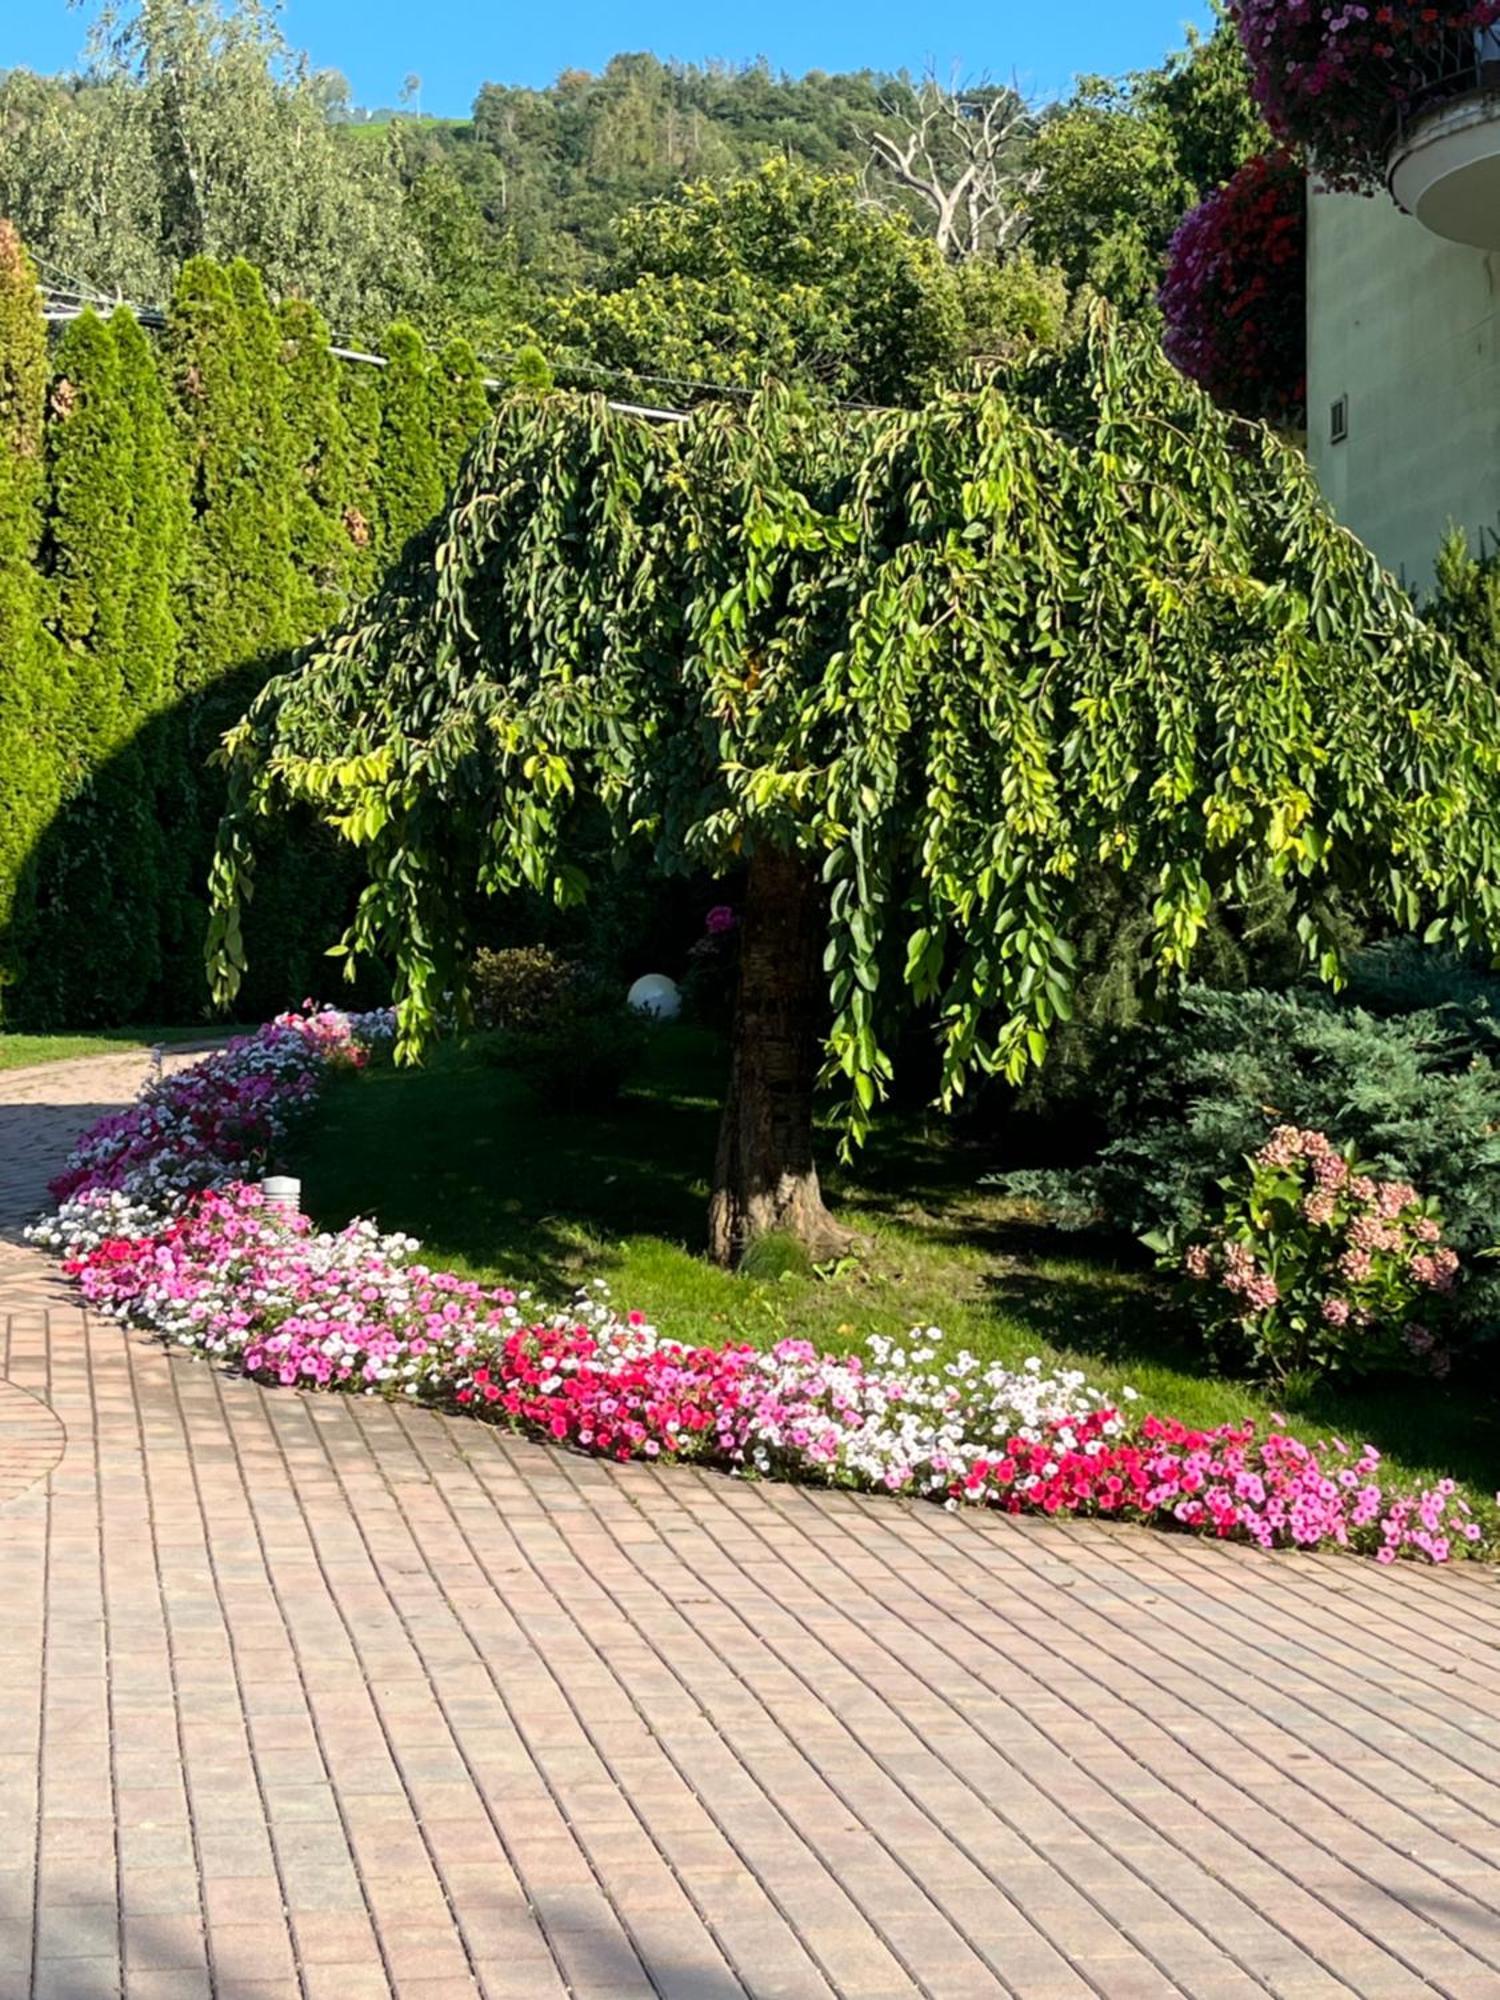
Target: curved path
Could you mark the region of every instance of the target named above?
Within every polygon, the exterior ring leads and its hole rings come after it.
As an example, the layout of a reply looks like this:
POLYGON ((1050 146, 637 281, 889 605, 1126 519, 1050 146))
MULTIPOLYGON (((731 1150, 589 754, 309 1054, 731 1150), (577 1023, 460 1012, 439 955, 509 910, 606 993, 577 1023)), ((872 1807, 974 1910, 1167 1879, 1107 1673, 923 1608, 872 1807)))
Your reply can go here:
POLYGON ((84 1116, 131 1094, 144 1065, 115 1056, 0 1080, 0 2000, 340 2000, 664 1998, 1140 2000, 1140 1996, 1500 1997, 1500 1578, 1255 1553, 1098 1524, 1020 1522, 638 1466, 609 1467, 379 1402, 268 1392, 85 1316, 14 1237, 51 1164, 84 1116))

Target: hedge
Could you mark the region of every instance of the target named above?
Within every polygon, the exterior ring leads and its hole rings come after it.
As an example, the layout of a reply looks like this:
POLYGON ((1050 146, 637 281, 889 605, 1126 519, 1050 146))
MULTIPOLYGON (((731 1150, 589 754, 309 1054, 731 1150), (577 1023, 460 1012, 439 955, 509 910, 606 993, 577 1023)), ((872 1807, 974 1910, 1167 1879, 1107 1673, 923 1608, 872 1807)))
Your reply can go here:
MULTIPOLYGON (((213 757, 219 736, 291 650, 338 620, 436 509, 488 411, 477 359, 461 342, 430 356, 408 327, 390 330, 387 369, 351 365, 332 354, 327 326, 304 301, 273 305, 251 266, 196 259, 183 266, 162 332, 150 334, 125 310, 106 320, 86 311, 50 343, 35 274, 13 229, 0 222, 0 857, 0 1022, 35 1029, 199 1015, 203 1008, 204 879, 223 788, 213 757)), ((257 1009, 279 1007, 328 982, 324 949, 354 890, 347 862, 309 828, 280 835, 254 913, 257 1009)))

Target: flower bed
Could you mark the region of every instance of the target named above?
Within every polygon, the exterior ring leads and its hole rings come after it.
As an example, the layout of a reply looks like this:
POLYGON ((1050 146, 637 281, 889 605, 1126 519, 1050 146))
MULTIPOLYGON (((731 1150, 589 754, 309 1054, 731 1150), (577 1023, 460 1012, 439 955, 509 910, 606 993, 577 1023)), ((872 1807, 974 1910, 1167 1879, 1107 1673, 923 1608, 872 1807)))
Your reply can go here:
POLYGON ((1305 405, 1305 188, 1302 167, 1284 151, 1275 151, 1252 158, 1226 183, 1184 216, 1173 237, 1159 300, 1165 320, 1163 346, 1172 363, 1226 409, 1281 424, 1301 424, 1305 405))
POLYGON ((233 1171, 234 1135, 243 1135, 260 1163, 333 1065, 359 1063, 388 1021, 308 1013, 286 1017, 207 1061, 207 1082, 190 1070, 156 1085, 137 1108, 86 1133, 59 1184, 60 1211, 33 1228, 33 1239, 56 1250, 89 1303, 270 1383, 406 1397, 615 1458, 692 1459, 762 1476, 792 1477, 1017 1511, 1112 1516, 1248 1539, 1264 1547, 1343 1545, 1389 1560, 1406 1553, 1439 1561, 1480 1541, 1480 1530, 1449 1480, 1417 1497, 1391 1491, 1373 1449, 1319 1448, 1247 1424, 1197 1432, 1166 1418, 1133 1416, 1129 1391, 1117 1407, 1075 1371, 1046 1372, 1037 1360, 1016 1371, 963 1354, 939 1364, 936 1328, 903 1346, 871 1339, 867 1358, 821 1354, 805 1341, 785 1339, 767 1353, 743 1344, 688 1349, 595 1291, 565 1314, 540 1314, 528 1297, 427 1268, 412 1240, 358 1220, 335 1234, 274 1210, 233 1171))

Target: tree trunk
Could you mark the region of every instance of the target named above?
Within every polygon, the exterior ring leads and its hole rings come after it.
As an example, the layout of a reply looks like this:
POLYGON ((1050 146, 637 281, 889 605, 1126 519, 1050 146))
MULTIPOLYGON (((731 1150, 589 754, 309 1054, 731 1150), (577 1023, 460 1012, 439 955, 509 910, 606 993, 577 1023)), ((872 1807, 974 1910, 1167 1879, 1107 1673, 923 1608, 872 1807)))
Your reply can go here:
POLYGON ((741 930, 739 982, 732 1037, 732 1067, 721 1125, 709 1222, 711 1255, 721 1264, 736 1264, 750 1241, 771 1231, 784 1232, 800 1240, 812 1255, 826 1257, 846 1248, 851 1239, 824 1207, 813 1157, 813 1094, 819 1065, 823 907, 817 875, 805 857, 779 848, 764 848, 752 857, 741 930))

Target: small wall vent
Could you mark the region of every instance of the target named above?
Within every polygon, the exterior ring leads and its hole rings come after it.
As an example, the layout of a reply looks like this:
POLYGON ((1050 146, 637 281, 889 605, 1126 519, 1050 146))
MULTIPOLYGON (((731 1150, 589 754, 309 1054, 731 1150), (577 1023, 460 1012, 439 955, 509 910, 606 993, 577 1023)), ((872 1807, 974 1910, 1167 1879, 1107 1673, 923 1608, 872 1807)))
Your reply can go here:
POLYGON ((1333 401, 1330 407, 1329 430, 1329 442, 1335 445, 1345 442, 1348 435, 1348 395, 1341 395, 1333 401))

